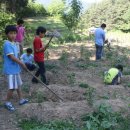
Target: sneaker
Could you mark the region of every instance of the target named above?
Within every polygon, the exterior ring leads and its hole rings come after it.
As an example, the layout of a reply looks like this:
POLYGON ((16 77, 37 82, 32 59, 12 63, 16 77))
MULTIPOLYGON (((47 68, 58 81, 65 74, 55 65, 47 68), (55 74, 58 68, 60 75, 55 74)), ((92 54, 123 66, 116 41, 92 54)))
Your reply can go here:
POLYGON ((21 99, 19 103, 19 105, 23 105, 29 102, 28 101, 27 99, 21 99))
POLYGON ((34 78, 32 79, 32 83, 38 83, 38 80, 34 78))
POLYGON ((5 108, 9 110, 10 111, 15 111, 15 109, 12 104, 11 102, 7 102, 6 104, 5 102, 5 108))

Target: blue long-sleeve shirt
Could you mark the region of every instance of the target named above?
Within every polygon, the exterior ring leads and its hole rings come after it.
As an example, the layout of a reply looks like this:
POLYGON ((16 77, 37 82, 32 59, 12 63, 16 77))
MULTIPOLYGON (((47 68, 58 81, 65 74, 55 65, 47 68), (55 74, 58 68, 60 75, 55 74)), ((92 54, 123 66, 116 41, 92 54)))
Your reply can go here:
POLYGON ((105 31, 100 27, 101 28, 97 28, 95 31, 95 35, 94 33, 95 37, 95 44, 100 45, 98 46, 103 46, 105 39, 105 31))

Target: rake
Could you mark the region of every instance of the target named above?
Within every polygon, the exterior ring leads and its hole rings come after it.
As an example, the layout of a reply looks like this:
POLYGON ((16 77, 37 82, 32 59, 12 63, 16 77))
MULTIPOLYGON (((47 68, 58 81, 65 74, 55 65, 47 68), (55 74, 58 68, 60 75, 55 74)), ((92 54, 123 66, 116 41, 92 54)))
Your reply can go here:
POLYGON ((47 36, 51 37, 49 41, 46 45, 47 46, 49 46, 50 43, 54 37, 59 38, 61 37, 61 34, 56 30, 52 32, 47 32, 46 35, 47 36))
POLYGON ((37 77, 31 72, 27 69, 26 70, 26 71, 39 81, 42 85, 42 88, 44 86, 46 88, 52 93, 62 102, 63 102, 63 99, 59 96, 53 91, 45 84, 37 77))

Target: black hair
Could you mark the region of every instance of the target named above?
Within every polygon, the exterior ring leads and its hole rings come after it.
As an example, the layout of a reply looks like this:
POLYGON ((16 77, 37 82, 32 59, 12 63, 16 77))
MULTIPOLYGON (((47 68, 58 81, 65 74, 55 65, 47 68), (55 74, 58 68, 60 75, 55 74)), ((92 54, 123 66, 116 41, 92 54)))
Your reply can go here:
POLYGON ((9 32, 14 31, 17 33, 17 29, 15 25, 7 25, 5 28, 5 34, 7 35, 9 32))
POLYGON ((21 19, 18 19, 17 22, 18 25, 23 24, 25 22, 21 19))
POLYGON ((43 33, 45 34, 46 32, 46 28, 45 28, 41 26, 39 26, 36 31, 36 35, 40 35, 38 34, 43 33))
POLYGON ((106 24, 103 23, 101 26, 102 28, 106 28, 106 24))
POLYGON ((30 48, 27 48, 26 51, 28 53, 32 53, 34 51, 30 48))
POLYGON ((123 70, 123 65, 119 64, 118 63, 115 67, 120 70, 121 70, 122 73, 123 70))

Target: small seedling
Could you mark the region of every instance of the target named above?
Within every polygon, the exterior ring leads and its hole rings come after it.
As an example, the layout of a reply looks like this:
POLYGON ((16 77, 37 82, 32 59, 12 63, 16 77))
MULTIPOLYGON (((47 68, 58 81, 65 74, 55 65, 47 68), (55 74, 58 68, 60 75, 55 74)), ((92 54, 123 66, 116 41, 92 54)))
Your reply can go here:
POLYGON ((65 51, 63 51, 61 57, 59 59, 63 65, 67 66, 68 62, 68 58, 69 56, 67 52, 65 51))
POLYGON ((37 92, 36 98, 37 96, 37 102, 40 103, 41 103, 45 100, 45 96, 44 96, 43 92, 39 92, 41 91, 37 92))
POLYGON ((68 81, 68 82, 72 87, 74 85, 76 81, 75 74, 76 73, 71 73, 67 75, 68 81))
POLYGON ((29 93, 29 89, 30 89, 28 85, 26 83, 24 86, 23 84, 22 90, 27 93, 29 93))
POLYGON ((89 85, 85 83, 81 83, 80 82, 79 87, 84 88, 88 88, 89 86, 89 85))

